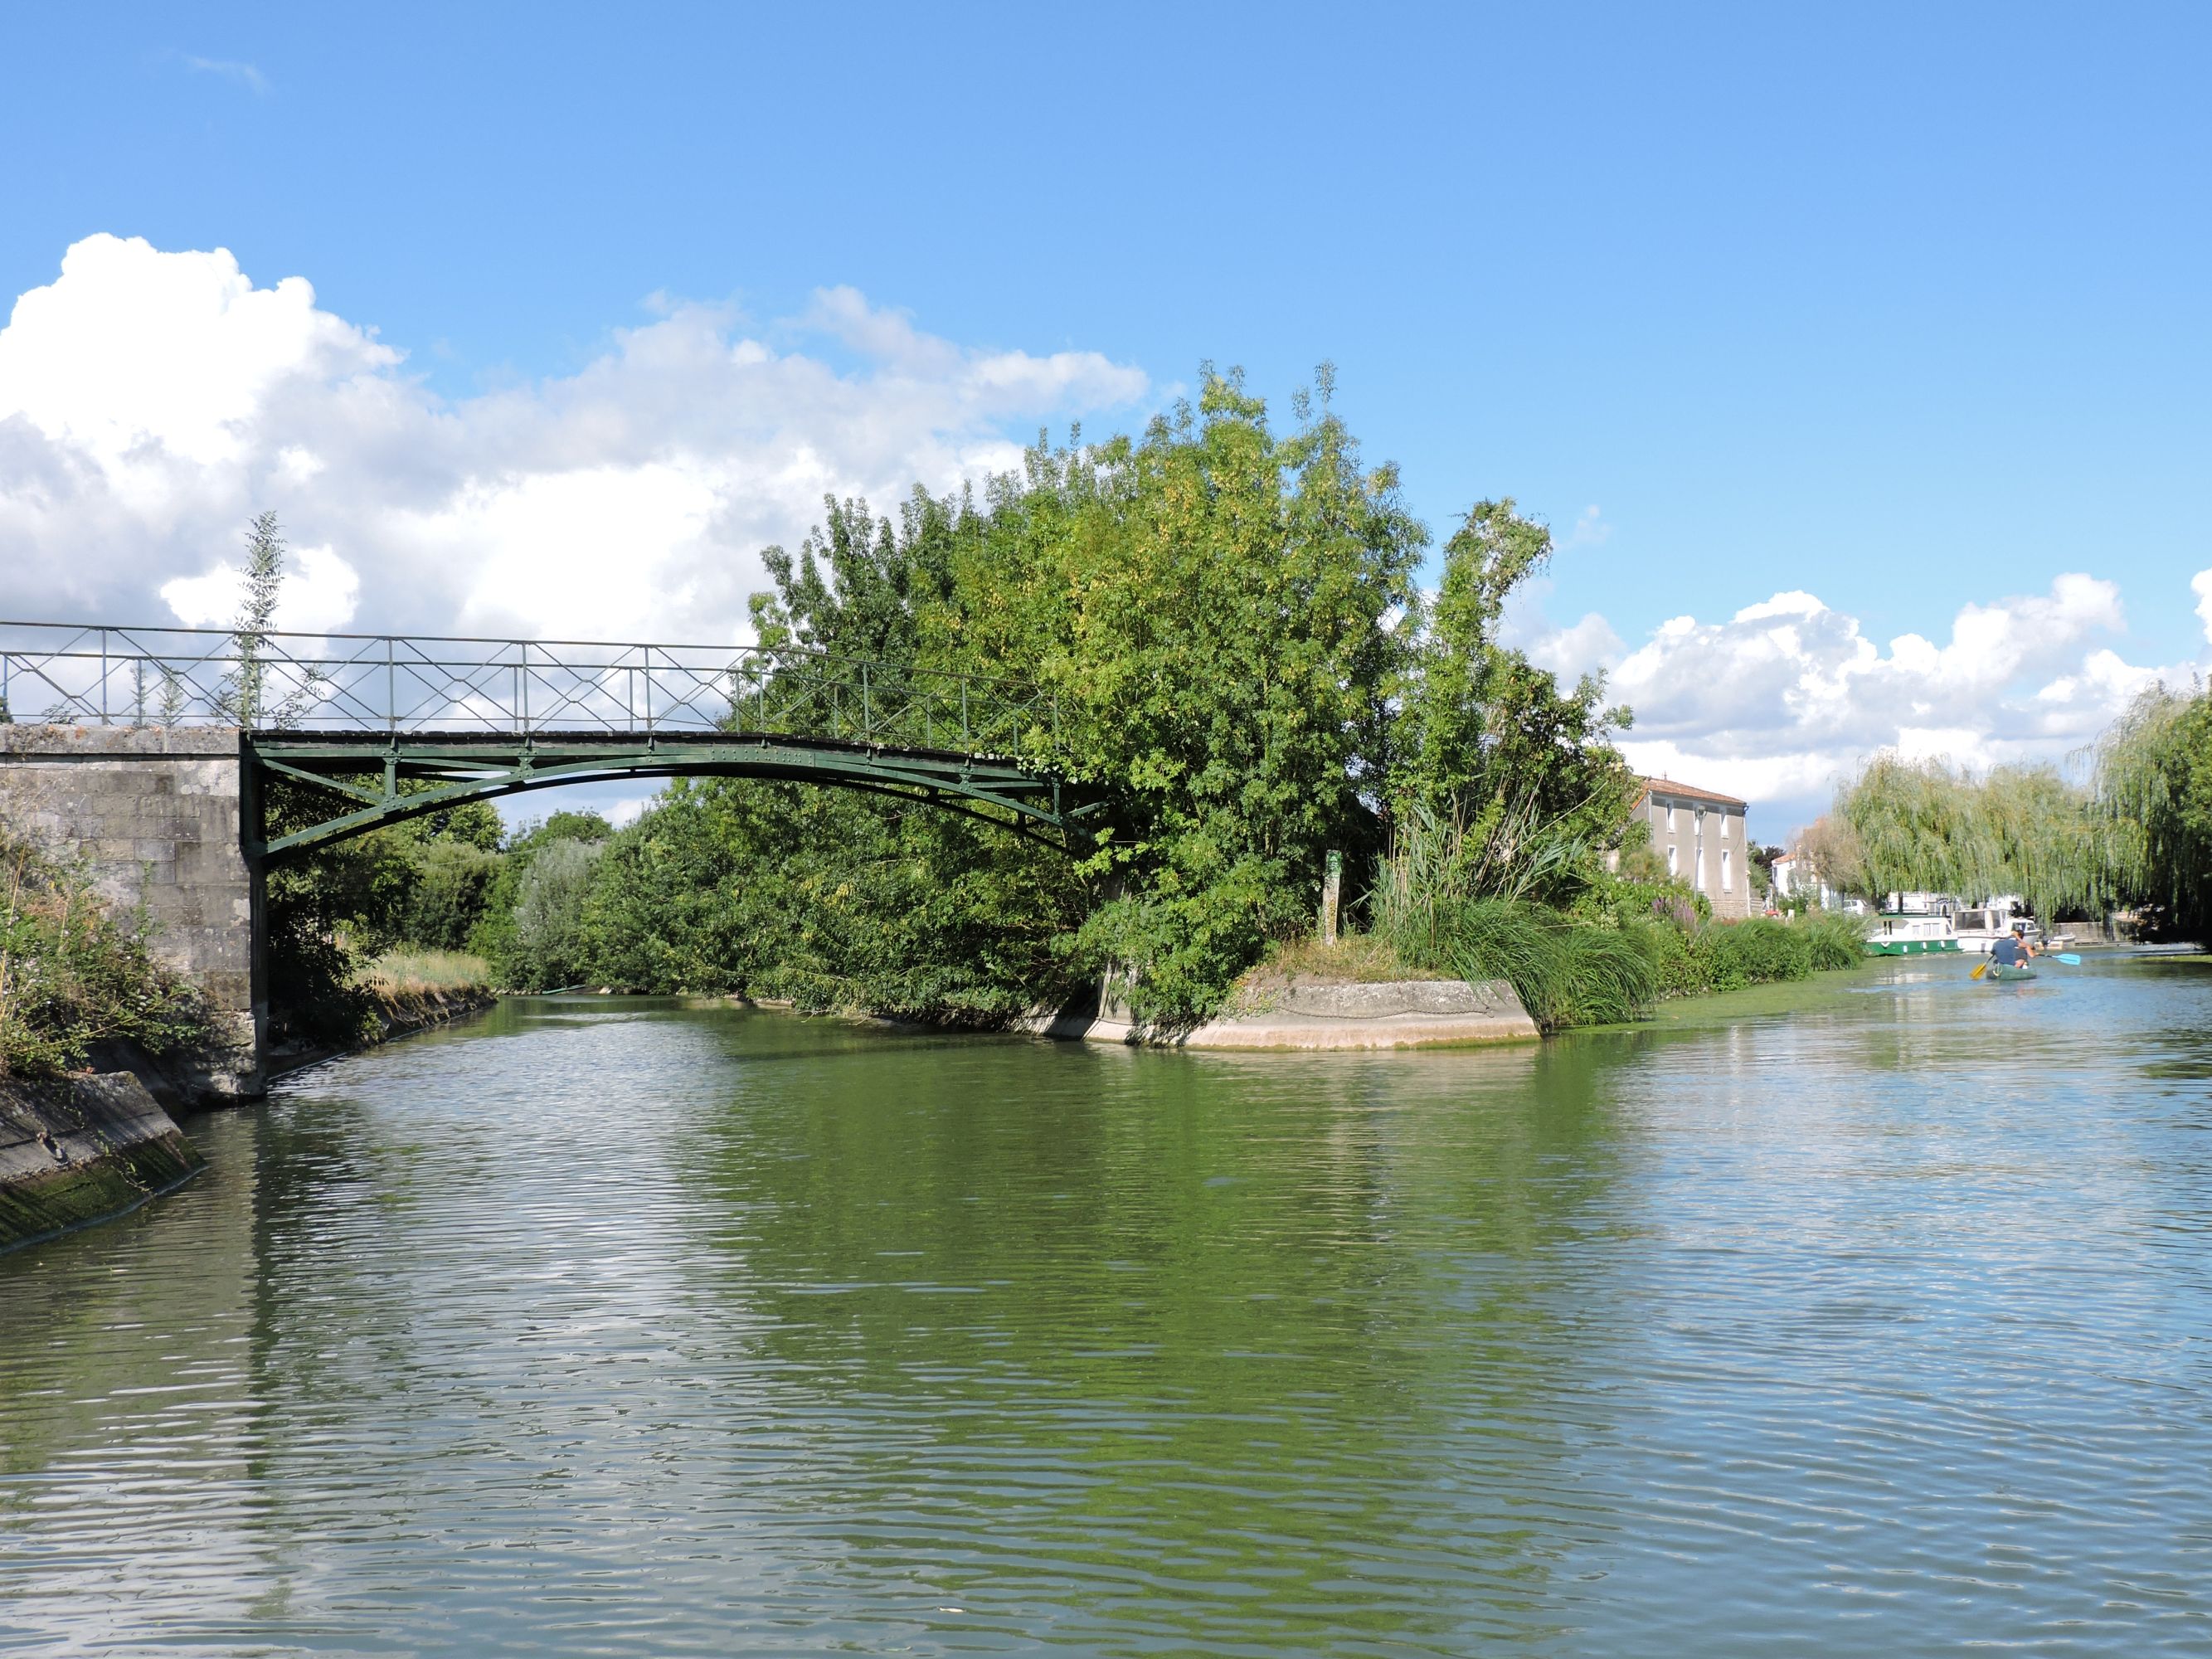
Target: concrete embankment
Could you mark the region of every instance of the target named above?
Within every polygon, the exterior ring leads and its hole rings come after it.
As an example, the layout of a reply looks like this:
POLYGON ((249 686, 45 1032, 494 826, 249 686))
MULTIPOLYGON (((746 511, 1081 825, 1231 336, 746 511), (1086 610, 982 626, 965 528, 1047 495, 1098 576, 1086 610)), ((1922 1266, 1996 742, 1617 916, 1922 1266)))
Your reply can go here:
POLYGON ((488 987, 475 985, 373 991, 370 1015, 374 1028, 358 1042, 337 1045, 279 1044, 271 1048, 267 1062, 270 1074, 276 1075, 476 1014, 495 1006, 498 997, 488 987))
POLYGON ((118 1073, 76 1074, 46 1083, 0 1079, 0 1251, 116 1216, 181 1183, 202 1168, 202 1158, 135 1076, 118 1073))
POLYGON ((1109 999, 1103 1007, 1066 1011, 1027 1023, 1027 1029, 1050 1037, 1206 1049, 1339 1050, 1462 1045, 1534 1040, 1541 1035, 1509 982, 1419 980, 1340 984, 1293 983, 1241 999, 1222 1015, 1188 1031, 1152 1031, 1133 1019, 1126 1007, 1109 999))

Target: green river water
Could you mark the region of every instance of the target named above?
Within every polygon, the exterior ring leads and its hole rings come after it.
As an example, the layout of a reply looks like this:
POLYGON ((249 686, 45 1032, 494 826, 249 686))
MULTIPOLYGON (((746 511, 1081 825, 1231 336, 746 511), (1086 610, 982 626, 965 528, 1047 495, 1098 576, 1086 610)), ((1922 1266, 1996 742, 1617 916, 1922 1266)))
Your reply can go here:
POLYGON ((1187 1054, 907 1033, 647 1000, 549 1000, 294 1076, 264 1107, 188 1122, 211 1166, 196 1183, 118 1223, 0 1257, 0 1650, 76 1655, 1216 1654, 2212 1654, 2212 962, 2096 959, 2016 988, 1969 985, 1964 963, 1905 963, 1674 1012, 1657 1025, 1498 1050, 1343 1056, 1187 1054))

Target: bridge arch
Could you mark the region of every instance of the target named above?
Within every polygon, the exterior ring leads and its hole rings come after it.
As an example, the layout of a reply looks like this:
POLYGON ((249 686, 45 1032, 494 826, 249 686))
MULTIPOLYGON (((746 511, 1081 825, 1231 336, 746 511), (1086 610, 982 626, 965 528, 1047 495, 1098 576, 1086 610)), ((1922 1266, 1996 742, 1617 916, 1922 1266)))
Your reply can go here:
POLYGON ((550 735, 525 738, 502 732, 432 732, 401 738, 379 733, 279 732, 243 733, 241 763, 249 773, 241 827, 245 851, 257 861, 280 860, 459 804, 587 781, 702 776, 751 777, 853 789, 967 816, 1065 852, 1073 833, 1099 806, 1053 773, 1007 758, 760 732, 550 735), (354 805, 273 836, 265 825, 266 783, 273 776, 307 784, 354 805))

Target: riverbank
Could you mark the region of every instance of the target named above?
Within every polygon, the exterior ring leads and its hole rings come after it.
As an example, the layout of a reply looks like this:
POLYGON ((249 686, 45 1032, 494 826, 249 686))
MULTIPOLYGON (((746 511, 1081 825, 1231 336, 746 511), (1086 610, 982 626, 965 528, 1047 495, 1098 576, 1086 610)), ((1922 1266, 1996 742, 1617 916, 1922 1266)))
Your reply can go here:
POLYGON ((495 1006, 500 999, 489 985, 481 983, 451 985, 392 983, 371 980, 362 986, 369 1004, 358 1040, 346 1042, 272 1045, 266 1060, 266 1073, 271 1078, 347 1054, 367 1050, 396 1039, 480 1013, 495 1006))
POLYGON ((50 1080, 0 1079, 0 1252, 119 1216, 187 1181, 204 1165, 200 1154, 137 1079, 127 1072, 101 1074, 79 1073, 50 1080))

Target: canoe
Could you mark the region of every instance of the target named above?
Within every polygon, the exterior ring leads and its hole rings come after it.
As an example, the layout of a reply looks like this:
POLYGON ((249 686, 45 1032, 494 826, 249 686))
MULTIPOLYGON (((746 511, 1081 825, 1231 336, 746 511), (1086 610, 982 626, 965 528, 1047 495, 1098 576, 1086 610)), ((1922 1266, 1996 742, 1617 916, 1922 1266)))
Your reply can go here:
POLYGON ((2032 967, 2023 965, 2004 964, 1991 962, 1984 975, 1984 981, 1990 982, 2016 982, 2034 980, 2038 975, 2032 967))

